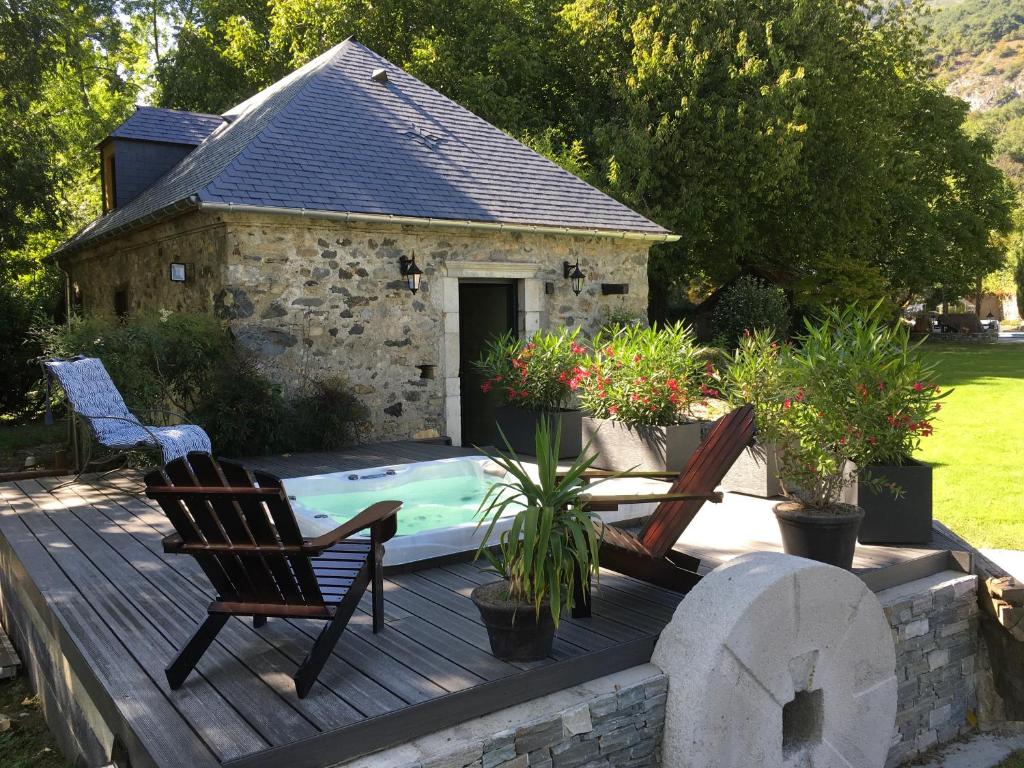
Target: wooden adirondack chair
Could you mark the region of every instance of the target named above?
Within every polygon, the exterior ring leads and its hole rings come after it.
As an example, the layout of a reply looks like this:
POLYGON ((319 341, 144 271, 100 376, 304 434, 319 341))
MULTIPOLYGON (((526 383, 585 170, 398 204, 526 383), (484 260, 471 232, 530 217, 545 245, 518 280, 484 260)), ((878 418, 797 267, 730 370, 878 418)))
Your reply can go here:
MULTIPOLYGON (((751 442, 755 433, 753 406, 743 405, 717 421, 681 472, 631 472, 621 473, 593 470, 584 474, 584 481, 609 476, 663 479, 676 478, 667 494, 608 496, 596 496, 588 498, 584 506, 593 511, 613 511, 623 504, 660 502, 637 535, 611 525, 598 524, 602 538, 599 557, 601 567, 680 592, 688 592, 701 578, 697 573, 699 559, 672 548, 706 501, 721 503, 723 495, 715 490, 742 452, 751 442)), ((577 594, 574 616, 583 617, 590 615, 589 593, 577 594)))
POLYGON ((262 626, 268 617, 320 619, 328 622, 294 676, 297 695, 305 698, 372 580, 373 632, 383 629, 383 544, 396 533, 399 501, 379 501, 333 531, 309 540, 302 536, 281 481, 273 475, 249 471, 237 464, 215 460, 207 454, 192 453, 146 475, 147 496, 157 501, 177 531, 163 540, 164 552, 193 555, 218 594, 208 608, 208 618, 165 671, 172 690, 180 687, 230 616, 252 616, 254 627, 262 626), (349 538, 368 528, 369 538, 349 538))

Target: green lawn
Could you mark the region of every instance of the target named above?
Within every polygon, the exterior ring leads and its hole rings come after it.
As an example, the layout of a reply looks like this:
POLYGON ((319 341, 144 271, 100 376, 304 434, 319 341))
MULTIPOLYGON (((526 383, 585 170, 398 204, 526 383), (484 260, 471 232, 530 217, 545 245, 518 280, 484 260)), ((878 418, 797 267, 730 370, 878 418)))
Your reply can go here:
POLYGON ((974 346, 924 346, 925 354, 937 363, 940 386, 955 389, 943 402, 943 407, 936 420, 934 436, 923 439, 920 458, 935 465, 934 509, 936 517, 977 547, 1024 549, 1024 343, 974 346))

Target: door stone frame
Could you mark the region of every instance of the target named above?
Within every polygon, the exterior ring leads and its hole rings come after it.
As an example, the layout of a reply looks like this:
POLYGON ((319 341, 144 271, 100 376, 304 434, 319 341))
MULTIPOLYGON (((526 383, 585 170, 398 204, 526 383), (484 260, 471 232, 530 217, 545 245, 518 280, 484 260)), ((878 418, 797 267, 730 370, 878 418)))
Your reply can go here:
POLYGON ((444 432, 457 447, 462 445, 462 425, 460 375, 459 304, 459 281, 475 278, 515 280, 517 293, 517 330, 520 335, 530 334, 542 327, 544 322, 543 313, 544 283, 541 264, 534 262, 456 262, 447 264, 444 275, 440 278, 442 293, 442 327, 440 356, 444 391, 444 432))

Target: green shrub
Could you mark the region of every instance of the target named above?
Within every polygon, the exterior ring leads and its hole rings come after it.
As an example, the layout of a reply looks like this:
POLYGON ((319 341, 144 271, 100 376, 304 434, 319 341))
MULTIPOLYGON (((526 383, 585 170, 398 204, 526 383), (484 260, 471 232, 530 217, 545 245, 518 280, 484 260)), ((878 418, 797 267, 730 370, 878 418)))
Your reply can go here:
POLYGON ((369 422, 369 412, 348 387, 347 383, 339 376, 311 383, 305 392, 294 398, 289 404, 289 417, 288 434, 293 436, 288 450, 299 451, 336 450, 359 442, 364 438, 369 422))
POLYGON ((149 411, 174 411, 178 419, 204 427, 217 455, 246 456, 276 452, 332 450, 357 442, 366 430, 367 412, 340 378, 308 382, 289 398, 265 375, 258 362, 238 347, 231 333, 210 315, 164 313, 133 318, 127 322, 94 318, 73 321, 69 327, 50 328, 36 334, 47 357, 69 357, 78 354, 101 358, 129 407, 143 418, 157 420, 149 411))
POLYGON ((732 285, 724 289, 712 315, 712 324, 715 337, 723 347, 734 348, 745 332, 759 330, 771 332, 776 339, 784 340, 788 335, 790 324, 790 305, 783 290, 752 276, 740 276, 732 285))

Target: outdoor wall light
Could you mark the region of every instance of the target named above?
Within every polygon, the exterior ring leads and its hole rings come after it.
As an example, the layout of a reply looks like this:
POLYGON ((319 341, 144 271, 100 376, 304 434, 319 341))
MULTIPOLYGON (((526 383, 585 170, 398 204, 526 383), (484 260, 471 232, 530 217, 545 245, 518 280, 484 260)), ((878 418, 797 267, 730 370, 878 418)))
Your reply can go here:
POLYGON ((187 266, 183 263, 170 263, 169 276, 172 282, 184 283, 187 279, 187 266))
POLYGON ((405 278, 408 289, 415 295, 419 289, 422 271, 417 265, 415 261, 415 253, 413 252, 411 258, 404 255, 400 257, 399 262, 401 275, 405 278))
POLYGON ((586 275, 581 271, 578 258, 576 262, 573 266, 567 261, 563 262, 563 276, 570 281, 572 290, 576 296, 580 295, 586 275))

